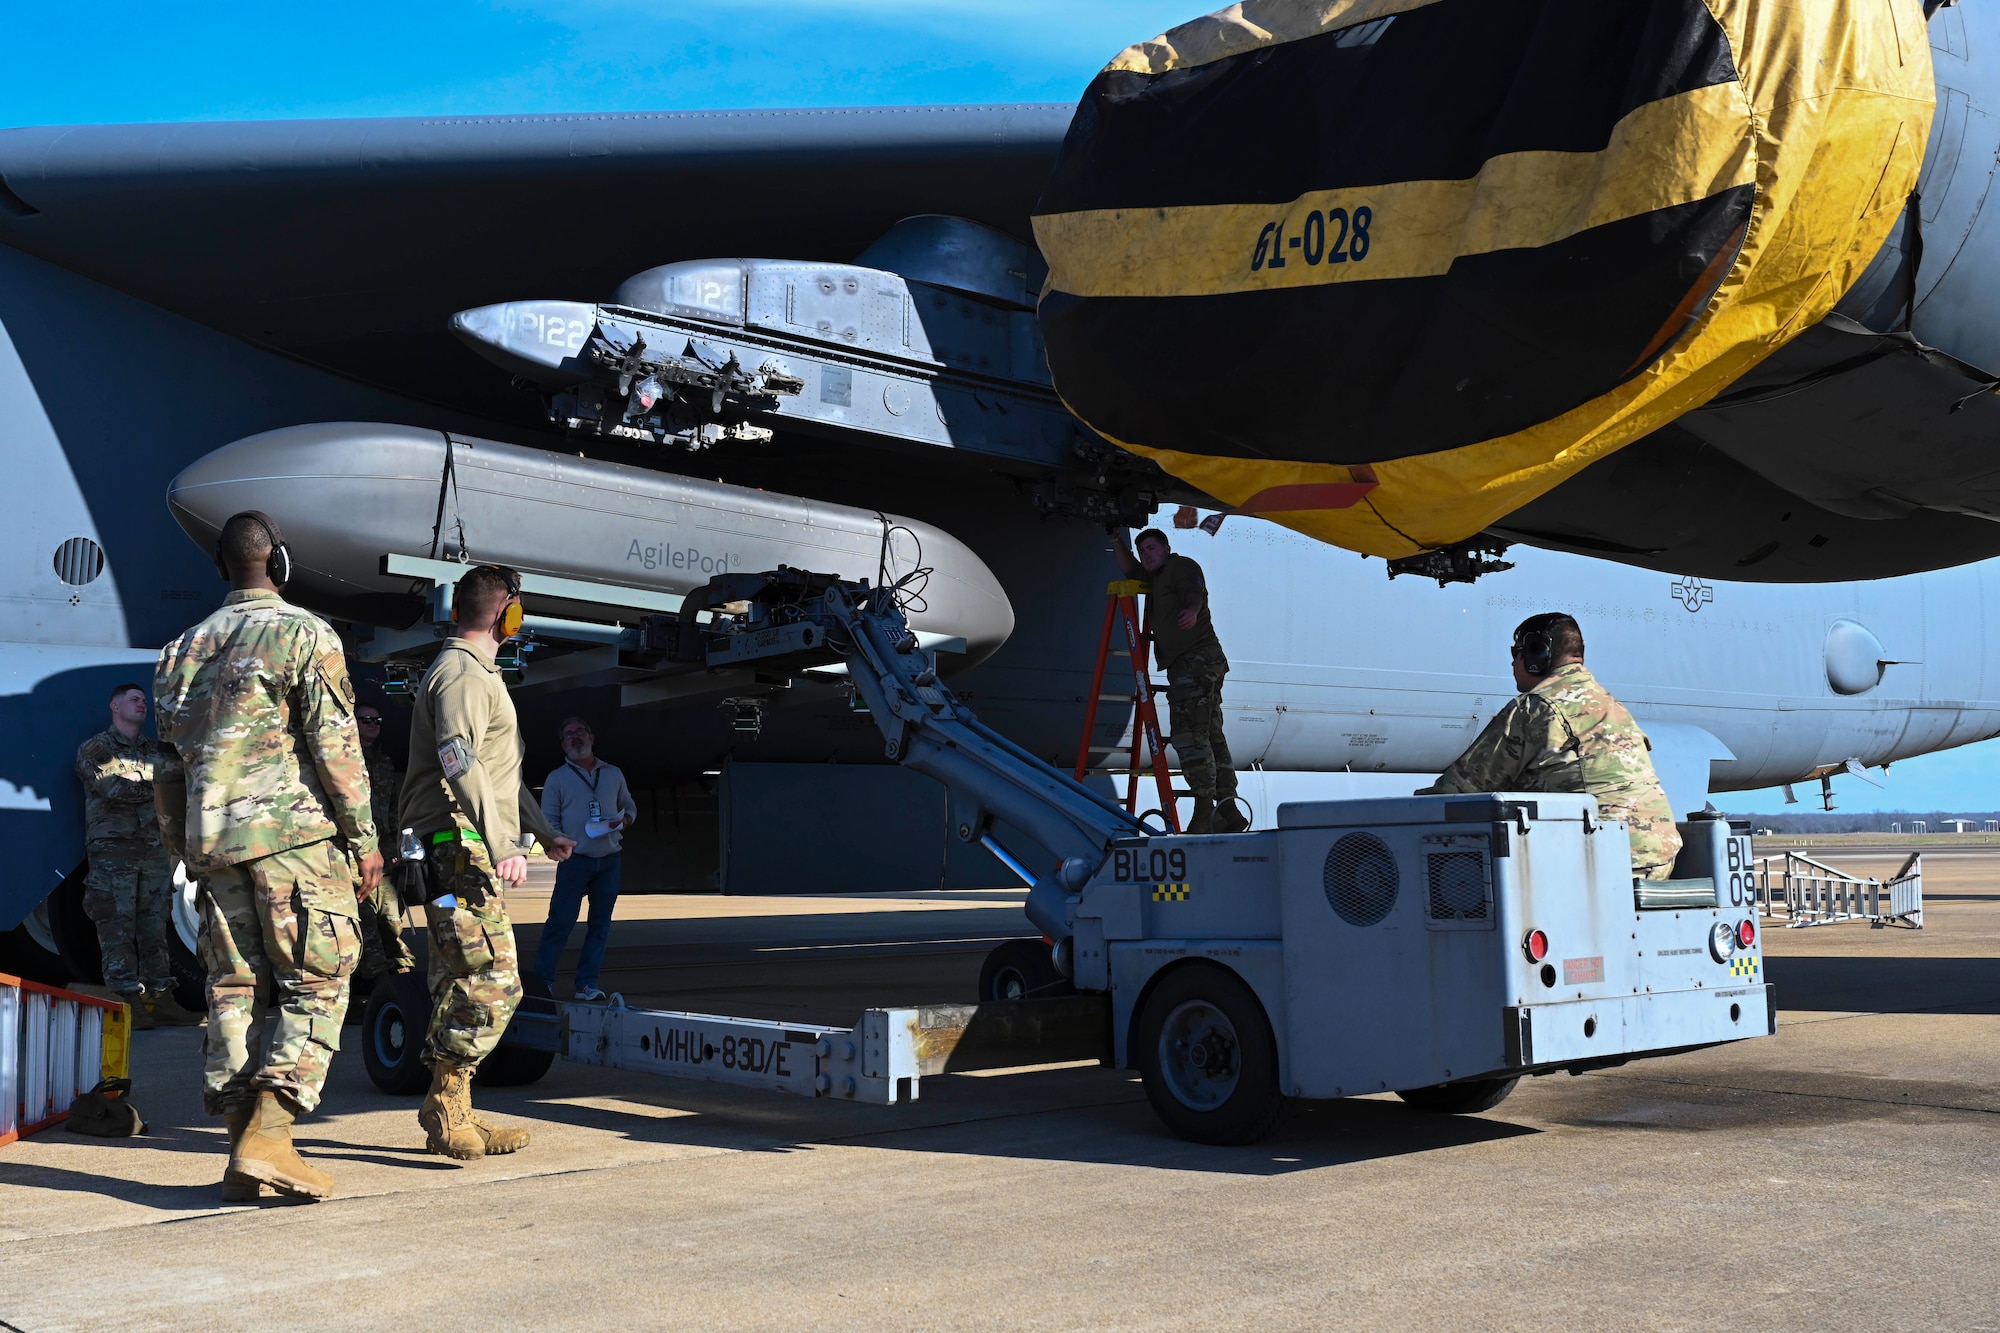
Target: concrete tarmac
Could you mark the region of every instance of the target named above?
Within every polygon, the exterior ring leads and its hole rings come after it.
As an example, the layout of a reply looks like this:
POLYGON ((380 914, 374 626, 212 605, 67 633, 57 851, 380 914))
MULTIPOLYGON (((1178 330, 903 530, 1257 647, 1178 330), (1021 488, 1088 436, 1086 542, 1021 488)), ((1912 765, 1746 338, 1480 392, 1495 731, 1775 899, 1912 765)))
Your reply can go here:
MULTIPOLYGON (((1298 1108, 1273 1140, 1249 1149, 1198 1148, 1164 1133, 1131 1074, 1088 1065, 926 1079, 917 1104, 889 1109, 783 1098, 562 1064, 535 1086, 478 1093, 493 1117, 529 1124, 536 1139, 524 1153, 463 1166, 425 1155, 411 1100, 376 1093, 354 1048, 337 1058, 323 1110, 300 1127, 304 1150, 335 1174, 339 1197, 321 1204, 219 1205, 221 1127, 198 1112, 199 1030, 138 1033, 134 1076, 152 1132, 131 1141, 86 1140, 55 1130, 0 1150, 0 1326, 23 1330, 234 1326, 266 1322, 323 1327, 998 1328, 2000 1328, 2000 851, 1926 854, 1927 927, 1922 933, 1844 925, 1765 933, 1782 1010, 1778 1037, 1585 1075, 1531 1079, 1492 1113, 1429 1117, 1382 1096, 1298 1108)), ((985 937, 1020 932, 1005 895, 943 895, 922 900, 627 899, 606 978, 640 1002, 850 1019, 863 1002, 968 998, 985 937)), ((1896 862, 1832 854, 1834 863, 1884 875, 1896 862)))

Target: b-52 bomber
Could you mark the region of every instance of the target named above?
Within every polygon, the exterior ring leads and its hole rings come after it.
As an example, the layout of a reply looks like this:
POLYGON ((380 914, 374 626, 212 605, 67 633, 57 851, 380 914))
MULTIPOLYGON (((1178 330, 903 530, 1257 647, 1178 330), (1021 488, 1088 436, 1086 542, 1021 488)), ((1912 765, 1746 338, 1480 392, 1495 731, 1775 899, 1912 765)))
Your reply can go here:
MULTIPOLYGON (((21 871, 0 894, 0 927, 82 872, 80 801, 70 764, 114 683, 145 679, 157 648, 217 602, 209 520, 251 505, 272 511, 300 547, 299 600, 339 622, 356 659, 435 646, 436 602, 407 570, 510 555, 544 588, 606 583, 637 602, 594 628, 600 642, 531 657, 520 692, 532 771, 554 766, 556 721, 574 712, 617 720, 621 763, 648 813, 630 848, 678 864, 705 825, 704 883, 755 886, 755 840, 738 840, 718 872, 714 842, 752 823, 676 804, 721 769, 702 800, 751 802, 758 773, 809 777, 815 816, 877 779, 879 748, 836 690, 751 681, 784 715, 750 736, 721 699, 624 682, 616 656, 636 620, 727 570, 792 566, 872 578, 910 532, 939 574, 911 628, 935 636, 954 691, 1016 744, 1073 764, 1110 566, 1103 521, 1164 523, 1220 589, 1215 622, 1232 660, 1224 722, 1248 783, 1439 771, 1510 692, 1503 646, 1523 615, 1564 605, 1585 622, 1593 667, 1641 721, 1683 814, 1714 793, 1820 778, 2000 735, 2000 699, 1985 668, 2000 542, 1990 445, 2000 397, 1979 390, 2000 368, 1990 164, 2000 143, 2000 19, 1989 7, 1896 5, 1927 22, 1937 98, 1915 198, 1836 310, 1702 406, 1606 456, 1487 527, 1516 569, 1439 589, 1237 511, 1214 533, 1173 527, 1175 505, 1219 506, 1081 426, 1052 388, 1034 310, 1043 280, 1030 224, 1074 120, 1071 105, 25 128, 0 131, 0 427, 11 483, 34 498, 0 533, 0 826, 21 871), (548 199, 611 199, 645 226, 552 231, 548 199)), ((1187 364, 1267 407, 1300 384, 1220 333, 1186 342, 1187 364)), ((903 883, 984 882, 997 868, 913 857, 903 883)), ((938 847, 936 808, 890 834, 871 826, 870 851, 938 847)), ((1333 43, 1346 60, 1376 59, 1419 25, 1414 5, 1371 45, 1333 43)), ((1393 219, 1376 212, 1367 273, 1391 258, 1393 219)), ((534 593, 536 615, 587 621, 554 593, 534 593)))

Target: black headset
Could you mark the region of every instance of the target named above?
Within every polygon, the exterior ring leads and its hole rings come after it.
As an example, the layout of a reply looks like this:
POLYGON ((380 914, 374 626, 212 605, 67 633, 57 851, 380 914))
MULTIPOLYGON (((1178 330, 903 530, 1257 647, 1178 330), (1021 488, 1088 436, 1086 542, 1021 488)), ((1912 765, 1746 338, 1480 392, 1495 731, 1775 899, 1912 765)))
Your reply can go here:
POLYGON ((1576 629, 1574 619, 1562 613, 1543 613, 1523 622, 1515 631, 1511 651, 1520 659, 1523 670, 1530 676, 1539 677, 1547 675, 1552 668, 1555 654, 1555 639, 1552 631, 1561 624, 1576 629))
POLYGON ((221 553, 222 533, 236 520, 246 518, 254 521, 264 529, 272 548, 266 562, 266 573, 273 583, 282 587, 291 581, 292 563, 288 545, 274 520, 263 511, 249 510, 232 515, 219 531, 214 554, 214 563, 219 574, 227 581, 231 576, 221 553))
POLYGON ((1517 630, 1513 645, 1513 653, 1519 657, 1524 671, 1531 676, 1540 677, 1546 675, 1551 668, 1554 650, 1551 638, 1546 632, 1539 630, 1517 630))

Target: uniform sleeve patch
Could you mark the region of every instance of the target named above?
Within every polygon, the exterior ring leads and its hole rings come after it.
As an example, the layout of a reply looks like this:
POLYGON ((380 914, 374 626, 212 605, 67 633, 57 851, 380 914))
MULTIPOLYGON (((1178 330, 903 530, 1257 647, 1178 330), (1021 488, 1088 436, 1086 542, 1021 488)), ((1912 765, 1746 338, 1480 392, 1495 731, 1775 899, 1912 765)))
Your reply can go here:
POLYGON ((329 653, 319 658, 316 664, 316 668, 327 687, 351 713, 355 705, 357 696, 342 655, 329 653))
POLYGON ((471 752, 463 738, 451 737, 438 746, 439 761, 444 774, 448 779, 458 779, 468 772, 471 764, 471 752))

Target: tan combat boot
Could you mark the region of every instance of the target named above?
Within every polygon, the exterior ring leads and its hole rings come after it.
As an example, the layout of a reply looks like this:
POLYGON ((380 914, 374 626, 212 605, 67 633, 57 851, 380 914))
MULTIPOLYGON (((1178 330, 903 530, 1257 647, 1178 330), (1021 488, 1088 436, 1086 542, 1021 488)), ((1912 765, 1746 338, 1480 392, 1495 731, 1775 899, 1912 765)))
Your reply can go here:
MULTIPOLYGON (((221 1188, 221 1198, 223 1203, 245 1203, 257 1201, 261 1195, 261 1185, 255 1178, 241 1175, 225 1167, 221 1188)), ((225 1113, 230 1155, 232 1159, 250 1119, 249 1110, 237 1110, 225 1113)))
POLYGON ((427 1151, 459 1160, 482 1158, 486 1152, 485 1140, 473 1123, 469 1097, 471 1067, 440 1061, 434 1065, 431 1086, 419 1111, 419 1122, 427 1134, 427 1151))
POLYGON ((205 1022, 206 1014, 188 1010, 181 1005, 170 989, 153 993, 150 998, 152 1016, 156 1024, 167 1026, 199 1026, 205 1022))
POLYGON ((292 1141, 292 1126, 297 1113, 277 1094, 269 1090, 259 1090, 255 1106, 231 1155, 227 1173, 270 1186, 283 1193, 308 1198, 325 1198, 332 1192, 332 1178, 299 1158, 292 1141))
POLYGON ((530 1141, 530 1133, 526 1128, 496 1125, 487 1121, 469 1106, 469 1097, 467 1108, 472 1126, 482 1139, 486 1155, 504 1155, 513 1153, 527 1146, 530 1141))
POLYGON ((1189 834, 1206 834, 1214 831, 1215 804, 1211 798, 1196 796, 1188 823, 1182 832, 1189 834))

